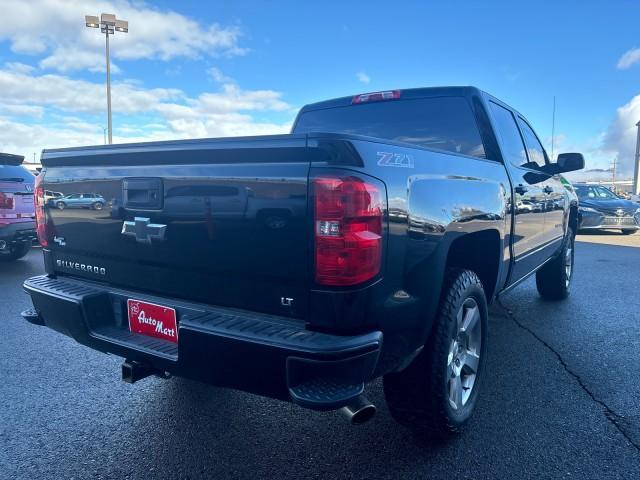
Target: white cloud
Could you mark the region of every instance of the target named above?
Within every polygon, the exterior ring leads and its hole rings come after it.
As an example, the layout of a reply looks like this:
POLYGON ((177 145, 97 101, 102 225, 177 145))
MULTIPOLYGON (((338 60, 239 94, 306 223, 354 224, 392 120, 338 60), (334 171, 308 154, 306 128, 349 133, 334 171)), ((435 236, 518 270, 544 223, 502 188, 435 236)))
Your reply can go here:
MULTIPOLYGON (((52 107, 67 111, 93 113, 100 112, 103 108, 105 92, 103 84, 89 82, 84 80, 79 80, 56 74, 48 74, 37 76, 6 70, 0 70, 0 104, 6 105, 19 104, 29 104, 52 107)), ((133 113, 152 110, 159 102, 178 99, 183 95, 180 90, 163 88, 147 89, 141 88, 131 83, 123 82, 116 82, 112 84, 113 110, 122 113, 133 113)))
POLYGON ((234 83, 234 80, 230 77, 226 76, 221 70, 216 67, 212 67, 207 70, 207 73, 211 76, 213 80, 219 83, 234 83))
POLYGON ((637 95, 624 105, 618 108, 614 117, 606 130, 590 140, 579 145, 570 143, 562 134, 557 137, 555 152, 578 151, 585 155, 586 166, 585 171, 569 173, 568 178, 584 180, 611 179, 613 161, 617 159, 616 170, 616 177, 629 179, 633 176, 637 130, 636 124, 640 119, 640 95, 637 95))
POLYGON ((610 154, 612 159, 617 156, 618 160, 618 171, 624 175, 632 175, 633 173, 637 130, 636 124, 640 119, 640 94, 631 99, 628 103, 618 108, 614 119, 603 136, 602 147, 603 151, 610 154))
MULTIPOLYGON (((56 48, 52 55, 48 56, 39 62, 39 67, 43 69, 52 69, 64 73, 84 68, 92 72, 106 72, 106 64, 104 52, 85 50, 75 47, 60 47, 56 48)), ((121 70, 114 61, 110 59, 110 72, 117 75, 121 70)))
POLYGON ((44 108, 40 106, 34 105, 28 105, 16 104, 12 105, 2 104, 0 107, 0 114, 8 114, 18 116, 25 116, 38 118, 42 118, 44 112, 44 108))
POLYGON ((361 82, 365 84, 369 84, 371 80, 370 76, 365 73, 366 72, 361 71, 356 74, 357 79, 361 82))
POLYGON ((50 148, 68 146, 73 146, 102 143, 102 131, 96 128, 94 135, 86 132, 80 132, 68 127, 56 127, 51 125, 35 124, 28 124, 0 116, 0 141, 3 151, 20 154, 30 159, 34 151, 37 157, 45 146, 50 148))
MULTIPOLYGON (((259 120, 253 115, 278 114, 288 117, 292 108, 282 98, 282 93, 271 90, 245 90, 235 83, 227 83, 220 86, 218 91, 208 91, 191 98, 179 89, 158 88, 148 89, 137 83, 120 81, 112 84, 115 143, 168 139, 288 133, 292 119, 280 122, 259 120)), ((28 156, 45 148, 97 144, 102 144, 105 106, 104 85, 57 74, 35 74, 13 65, 0 70, 0 142, 4 150, 28 156), (18 118, 26 115, 37 118, 29 122, 18 118)))
POLYGON ((5 64, 6 69, 18 73, 29 74, 36 70, 34 66, 26 64, 18 62, 9 62, 5 64))
POLYGON ((636 63, 640 62, 640 48, 634 48, 629 50, 622 55, 618 61, 617 66, 618 69, 627 69, 636 63))
POLYGON ((243 31, 237 26, 224 26, 214 23, 206 25, 173 11, 160 9, 139 1, 129 0, 98 1, 89 6, 80 1, 59 0, 2 0, 2 21, 0 25, 0 41, 9 41, 13 51, 24 54, 37 55, 46 55, 40 63, 40 67, 55 69, 63 72, 80 69, 104 70, 104 37, 98 30, 85 27, 83 15, 113 12, 119 17, 129 21, 130 29, 128 34, 116 33, 111 42, 111 55, 117 60, 159 59, 166 61, 179 57, 193 58, 243 55, 248 51, 238 44, 243 31))
POLYGON ((197 103, 199 104, 201 111, 209 113, 219 113, 248 110, 249 111, 284 111, 290 108, 288 104, 281 100, 281 93, 270 90, 253 90, 249 91, 243 90, 235 84, 223 84, 221 92, 213 93, 204 93, 199 96, 197 103))

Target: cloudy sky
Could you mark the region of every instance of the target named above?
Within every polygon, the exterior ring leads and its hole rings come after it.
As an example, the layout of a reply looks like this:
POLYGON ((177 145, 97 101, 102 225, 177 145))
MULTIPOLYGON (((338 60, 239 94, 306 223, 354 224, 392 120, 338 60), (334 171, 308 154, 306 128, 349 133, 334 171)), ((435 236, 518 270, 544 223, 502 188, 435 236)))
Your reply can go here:
POLYGON ((363 2, 241 1, 146 1, 0 0, 0 150, 32 157, 44 148, 102 143, 106 123, 104 37, 97 30, 84 27, 84 15, 110 12, 130 22, 129 34, 117 34, 111 41, 114 124, 114 142, 196 137, 287 133, 298 108, 306 103, 332 97, 383 89, 441 85, 475 85, 513 105, 528 117, 550 150, 552 102, 557 99, 555 151, 583 151, 590 168, 607 169, 617 157, 621 173, 631 175, 635 142, 635 124, 640 118, 640 2, 625 0, 521 2, 491 0, 363 2))

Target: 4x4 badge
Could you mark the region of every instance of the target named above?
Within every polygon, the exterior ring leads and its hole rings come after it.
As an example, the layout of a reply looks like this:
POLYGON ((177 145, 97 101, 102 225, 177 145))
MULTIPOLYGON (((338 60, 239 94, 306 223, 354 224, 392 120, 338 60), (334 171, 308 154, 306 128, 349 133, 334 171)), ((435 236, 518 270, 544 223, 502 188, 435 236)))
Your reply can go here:
POLYGON ((142 217, 135 217, 133 221, 124 221, 121 233, 127 236, 131 236, 135 237, 136 241, 142 243, 151 244, 152 240, 164 240, 167 225, 150 223, 150 219, 142 217))

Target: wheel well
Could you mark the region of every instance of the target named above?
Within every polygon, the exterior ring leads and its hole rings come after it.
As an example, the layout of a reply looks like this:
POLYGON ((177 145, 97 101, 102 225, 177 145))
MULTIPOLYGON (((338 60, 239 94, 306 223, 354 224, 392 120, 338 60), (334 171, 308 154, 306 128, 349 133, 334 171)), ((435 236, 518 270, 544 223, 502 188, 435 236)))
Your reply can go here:
POLYGON ((483 231, 466 234, 454 240, 449 249, 447 260, 447 268, 454 267, 468 269, 474 271, 479 277, 482 282, 487 300, 490 301, 493 297, 497 281, 499 269, 501 247, 500 244, 500 236, 497 230, 487 230, 483 231))

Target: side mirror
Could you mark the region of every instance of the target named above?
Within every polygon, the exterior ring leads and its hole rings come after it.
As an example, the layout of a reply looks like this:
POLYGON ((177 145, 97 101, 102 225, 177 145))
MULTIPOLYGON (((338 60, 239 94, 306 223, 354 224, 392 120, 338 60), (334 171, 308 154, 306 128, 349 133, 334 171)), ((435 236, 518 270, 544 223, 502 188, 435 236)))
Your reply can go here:
POLYGON ((579 170, 583 169, 585 165, 584 156, 580 153, 563 153, 558 155, 555 169, 557 173, 561 173, 579 170))

